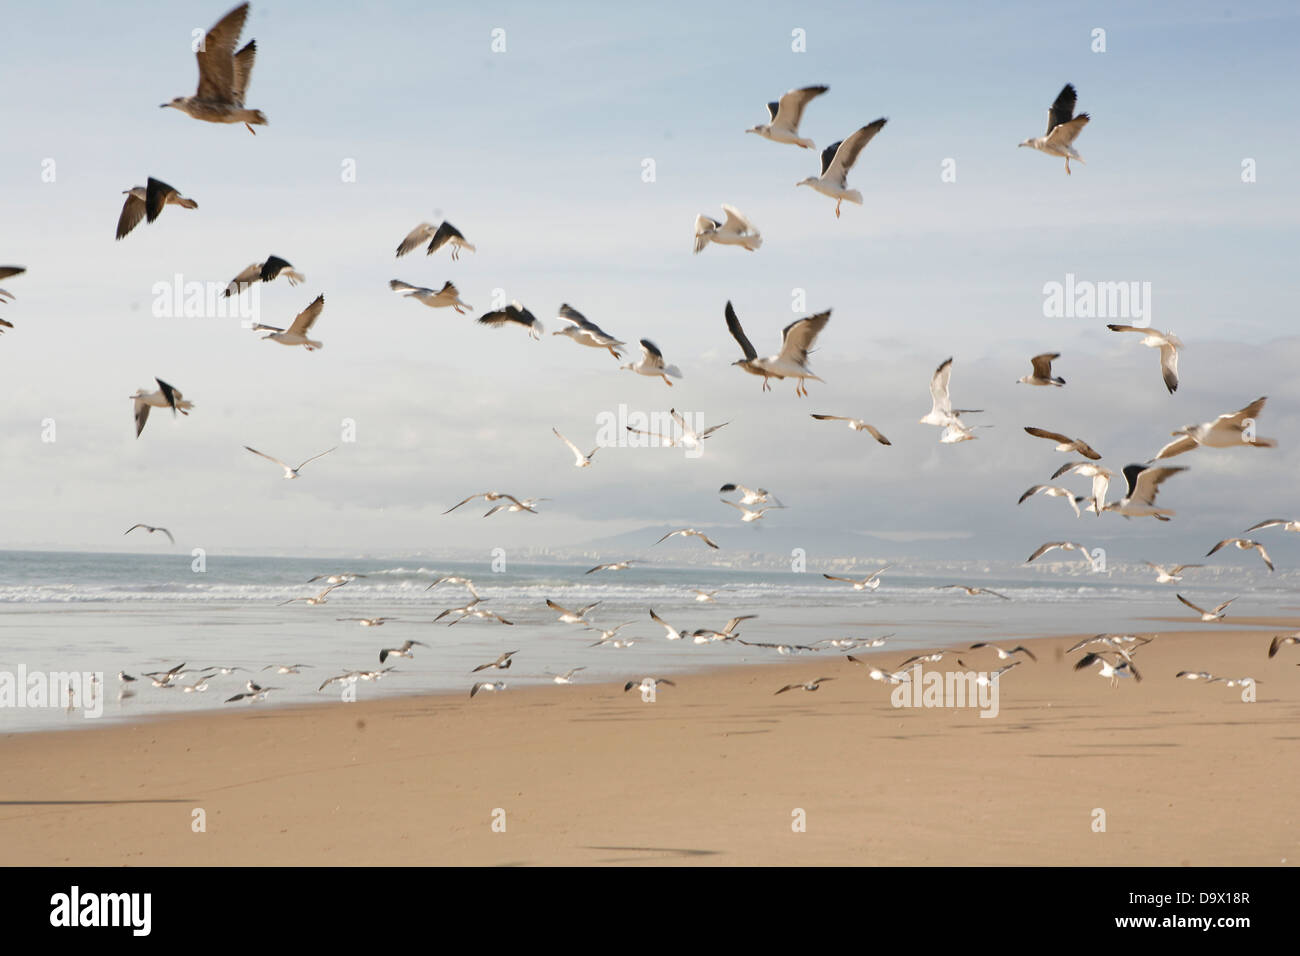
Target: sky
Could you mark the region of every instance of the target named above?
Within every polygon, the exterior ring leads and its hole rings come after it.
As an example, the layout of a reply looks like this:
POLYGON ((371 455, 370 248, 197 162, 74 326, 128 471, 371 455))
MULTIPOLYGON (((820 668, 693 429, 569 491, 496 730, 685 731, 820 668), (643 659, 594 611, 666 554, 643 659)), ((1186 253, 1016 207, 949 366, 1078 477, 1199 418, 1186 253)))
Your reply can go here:
MULTIPOLYGON (((6 148, 0 155, 0 263, 26 265, 0 315, 16 325, 0 339, 1 548, 105 551, 159 548, 158 539, 121 539, 135 521, 171 527, 180 552, 370 555, 584 547, 644 529, 712 528, 725 548, 845 555, 1019 560, 1043 540, 1082 538, 1131 560, 1188 561, 1259 519, 1299 516, 1300 394, 1294 282, 1300 219, 1300 134, 1292 124, 1300 14, 1292 4, 816 4, 483 4, 254 2, 243 35, 259 49, 246 103, 270 118, 255 134, 158 108, 197 85, 191 39, 225 14, 226 4, 121 2, 32 5, 6 23, 6 148), (1021 430, 1029 424, 1083 437, 1115 468, 1152 457, 1176 428, 1237 409, 1267 394, 1258 430, 1279 448, 1194 451, 1160 493, 1175 521, 1075 518, 1059 499, 1015 500, 1069 459, 1021 430), (281 326, 323 292, 315 353, 260 340, 235 315, 159 315, 157 288, 192 282, 221 284, 269 253, 288 259, 307 279, 258 289, 256 320, 281 326), (783 91, 812 83, 831 87, 805 111, 801 132, 823 147, 882 115, 889 120, 849 175, 865 199, 834 217, 834 201, 794 184, 817 171, 817 153, 744 134, 783 91), (1150 323, 1184 340, 1179 392, 1164 391, 1155 353, 1093 318, 1044 315, 1045 285, 1076 281, 1150 283, 1150 323), (730 299, 761 354, 774 353, 790 320, 830 308, 806 399, 729 367, 741 355, 722 318, 730 299), (675 407, 705 425, 727 422, 696 459, 671 449, 607 447, 580 470, 551 428, 586 448, 618 409, 649 414, 675 407), (620 370, 612 356, 551 335, 564 302, 626 342, 649 337, 684 374, 674 387, 620 370), (542 341, 392 295, 391 278, 437 287, 450 278, 477 314, 517 298, 544 322, 542 341), (984 409, 977 441, 940 446, 939 429, 923 425, 930 373, 952 355, 955 404, 984 409), (1071 165, 1016 144, 1044 132, 1047 108, 1067 81, 1092 119, 1075 144, 1087 163, 1071 165), (152 175, 199 202, 113 241, 123 191, 152 175), (762 249, 691 249, 694 218, 725 203, 739 207, 764 234, 762 249), (394 258, 395 245, 417 223, 448 218, 478 252, 394 258), (196 404, 184 419, 156 410, 137 440, 128 396, 159 377, 196 404), (538 515, 440 514, 467 495, 490 489, 548 499, 538 515), (772 489, 788 507, 748 526, 716 498, 727 480, 772 489), (1058 351, 1062 390, 1017 385, 1033 354, 1058 351), (813 412, 865 417, 891 438, 892 446, 807 417, 813 412), (295 462, 337 445, 290 483, 243 445, 295 462)), ((1300 541, 1270 547, 1279 564, 1300 562, 1300 541)))

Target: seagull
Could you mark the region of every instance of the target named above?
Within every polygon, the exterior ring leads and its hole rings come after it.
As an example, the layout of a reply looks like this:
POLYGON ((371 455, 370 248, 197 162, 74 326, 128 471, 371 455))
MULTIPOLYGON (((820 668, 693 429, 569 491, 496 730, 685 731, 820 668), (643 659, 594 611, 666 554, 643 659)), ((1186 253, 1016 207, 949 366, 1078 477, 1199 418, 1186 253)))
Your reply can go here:
POLYGON ((209 677, 201 677, 190 685, 183 685, 181 689, 186 693, 203 692, 207 690, 208 686, 209 677))
MULTIPOLYGON (((0 279, 8 278, 20 275, 26 271, 26 267, 20 266, 0 266, 0 279)), ((0 301, 11 300, 15 297, 5 290, 0 289, 0 301)))
POLYGON ((601 571, 615 571, 628 569, 634 562, 631 560, 597 565, 584 573, 589 574, 601 571))
POLYGON ((880 118, 854 132, 844 140, 834 143, 821 152, 821 176, 809 176, 795 185, 806 185, 821 193, 837 200, 835 211, 837 219, 841 214, 841 203, 846 200, 861 205, 863 201, 860 191, 847 189, 847 176, 862 150, 888 121, 884 118, 880 118))
POLYGON ((138 528, 144 528, 149 533, 161 532, 165 534, 171 543, 175 544, 174 538, 168 529, 160 527, 155 527, 140 523, 137 523, 123 533, 127 535, 138 528))
POLYGON ((759 615, 743 615, 731 618, 721 632, 708 629, 698 629, 690 633, 696 644, 708 643, 714 641, 722 641, 731 640, 739 635, 734 629, 741 621, 755 618, 759 615))
POLYGON ((461 607, 445 609, 434 618, 435 623, 450 614, 458 614, 457 620, 461 619, 468 615, 482 599, 477 596, 461 607))
POLYGON ((1024 431, 1032 436, 1054 441, 1058 443, 1055 450, 1068 453, 1076 451, 1088 459, 1097 460, 1103 457, 1082 440, 1072 439, 1062 434, 1049 431, 1040 428, 1027 426, 1024 431))
POLYGON ((990 686, 999 679, 1001 675, 1013 668, 1023 663, 1023 661, 1016 661, 997 669, 988 675, 980 674, 976 676, 975 683, 980 686, 990 686))
POLYGON ((674 536, 690 536, 697 537, 712 549, 719 549, 719 546, 714 542, 705 534, 693 528, 685 528, 668 532, 655 543, 656 545, 674 536))
POLYGON ((1268 519, 1254 525, 1247 529, 1242 533, 1248 533, 1254 531, 1276 526, 1281 526, 1284 531, 1295 532, 1300 532, 1300 520, 1288 519, 1268 519))
POLYGON ((780 655, 789 655, 801 652, 818 652, 820 648, 809 645, 786 644, 767 642, 751 642, 737 637, 736 642, 745 646, 775 649, 780 655))
POLYGON ((742 518, 742 522, 749 523, 760 519, 765 515, 766 511, 784 507, 778 505, 759 508, 755 510, 740 504, 724 499, 718 499, 724 503, 743 512, 742 518))
POLYGON ((860 419, 855 418, 813 413, 811 418, 822 421, 842 421, 847 422, 850 429, 856 431, 868 431, 880 444, 887 445, 892 444, 881 432, 872 425, 860 419))
POLYGON ((146 218, 149 223, 155 222, 166 204, 174 204, 189 209, 195 209, 199 206, 194 200, 181 196, 177 190, 165 183, 150 177, 146 186, 134 186, 123 193, 127 197, 120 214, 116 230, 116 240, 122 239, 136 227, 142 218, 146 218))
POLYGON ((738 483, 727 483, 719 488, 719 494, 738 491, 743 495, 739 502, 741 505, 773 503, 774 507, 783 507, 777 498, 765 489, 751 489, 738 483))
POLYGON ((1133 651, 1152 642, 1153 638, 1147 638, 1128 635, 1108 634, 1099 634, 1076 643, 1065 651, 1071 653, 1095 643, 1104 644, 1126 659, 1131 660, 1131 652, 1125 645, 1130 644, 1134 645, 1133 651))
POLYGON ((492 620, 498 623, 512 627, 514 623, 495 613, 489 610, 473 607, 480 602, 476 599, 471 606, 462 613, 454 620, 449 623, 449 626, 453 626, 468 617, 473 617, 482 620, 492 620))
POLYGON ((248 446, 243 446, 247 450, 254 454, 267 459, 281 466, 284 470, 283 479, 288 480, 300 478, 299 472, 305 465, 334 451, 337 446, 319 454, 311 457, 304 461, 296 467, 291 467, 284 462, 271 456, 267 455, 248 446))
POLYGON ((953 359, 951 357, 940 364, 932 376, 930 387, 932 399, 932 409, 919 423, 951 428, 955 424, 960 427, 958 420, 962 414, 981 412, 976 409, 954 409, 950 401, 949 388, 953 359))
POLYGON ((1218 621, 1223 619, 1225 610, 1236 598, 1230 599, 1218 605, 1211 611, 1207 611, 1189 601, 1180 594, 1176 595, 1180 602, 1197 612, 1201 615, 1201 621, 1207 623, 1218 621))
POLYGON ((523 506, 520 500, 511 495, 492 491, 480 493, 469 496, 447 510, 443 514, 447 514, 468 503, 479 498, 483 498, 488 501, 497 501, 501 499, 507 499, 517 505, 523 506))
POLYGON ((325 296, 321 294, 296 316, 288 330, 255 322, 251 327, 253 331, 268 331, 273 334, 262 336, 263 340, 273 340, 287 346, 302 346, 309 352, 323 347, 323 343, 310 339, 307 334, 311 329, 323 310, 325 296))
POLYGON ((596 642, 589 646, 597 646, 612 641, 615 636, 619 631, 636 622, 631 621, 624 622, 610 629, 604 629, 588 625, 585 629, 597 632, 601 634, 601 638, 596 642))
POLYGON ((1051 370, 1051 363, 1060 357, 1060 353, 1044 353, 1031 358, 1032 374, 1019 378, 1018 383, 1039 386, 1064 386, 1067 382, 1062 378, 1053 376, 1051 370))
POLYGON ((851 655, 846 655, 845 660, 855 664, 866 666, 868 670, 868 675, 871 679, 894 685, 903 683, 911 679, 911 674, 902 670, 890 672, 878 666, 867 663, 851 655))
MULTIPOLYGON (((851 649, 874 648, 882 646, 894 635, 892 633, 872 639, 858 638, 848 638, 826 639, 818 640, 815 644, 825 643, 837 649, 851 649)), ((855 659, 849 658, 855 663, 861 663, 855 659)))
POLYGON ((586 666, 577 666, 559 675, 555 675, 552 679, 555 684, 568 684, 573 682, 573 676, 579 671, 586 669, 586 666))
POLYGON ((346 572, 339 574, 320 574, 308 579, 307 583, 313 583, 323 580, 329 585, 341 585, 349 583, 355 579, 367 577, 367 575, 358 573, 346 572))
POLYGON ((414 646, 429 647, 425 643, 413 640, 406 640, 400 648, 392 648, 382 649, 379 653, 379 660, 382 665, 389 656, 393 656, 407 658, 413 658, 413 653, 412 649, 414 646))
POLYGON ((1188 469, 1184 467, 1152 467, 1139 464, 1131 464, 1122 469, 1128 489, 1124 499, 1106 504, 1102 510, 1115 512, 1128 517, 1152 516, 1160 520, 1167 520, 1176 513, 1169 509, 1156 508, 1154 503, 1160 484, 1177 473, 1188 469))
POLYGON ((479 682, 474 684, 471 689, 470 695, 471 699, 480 691, 500 691, 506 689, 506 683, 503 681, 495 682, 479 682))
MULTIPOLYGON (((291 674, 295 675, 300 673, 301 668, 311 668, 310 664, 300 664, 286 665, 268 664, 261 669, 264 670, 269 670, 273 669, 278 674, 282 675, 291 674)), ((248 687, 249 690, 260 689, 250 681, 248 687)))
POLYGON ((544 332, 544 328, 540 322, 529 310, 525 308, 516 300, 503 309, 488 312, 476 320, 478 324, 499 328, 512 324, 527 329, 529 336, 535 340, 539 340, 544 332))
POLYGON ((1259 542, 1248 539, 1238 538, 1228 538, 1220 541, 1207 553, 1207 557, 1214 554, 1226 545, 1233 545, 1240 550, 1247 550, 1256 549, 1270 572, 1274 570, 1274 565, 1264 548, 1259 542))
POLYGON ((621 359, 622 356, 618 349, 625 346, 624 342, 618 340, 606 333, 576 310, 566 304, 562 304, 559 309, 557 318, 570 324, 566 327, 552 333, 552 335, 564 335, 580 345, 596 348, 607 349, 616 360, 621 359))
POLYGON ((148 419, 151 407, 171 408, 174 415, 177 411, 186 416, 193 407, 192 403, 183 399, 180 391, 159 379, 154 378, 160 388, 152 393, 139 388, 130 398, 134 403, 134 416, 136 427, 136 438, 140 436, 148 419))
POLYGON ((1073 159, 1081 163, 1085 162, 1071 144, 1090 120, 1088 113, 1081 113, 1077 116, 1073 116, 1076 100, 1076 91, 1072 84, 1067 83, 1062 89, 1049 111, 1048 129, 1044 136, 1027 139, 1018 145, 1033 148, 1053 156, 1064 157, 1066 172, 1070 174, 1069 161, 1073 159))
POLYGON ((990 425, 967 425, 955 418, 945 426, 940 438, 940 443, 956 443, 969 440, 975 440, 979 437, 973 434, 973 429, 979 427, 994 427, 990 425))
POLYGON ((698 254, 711 242, 727 245, 738 245, 750 251, 755 251, 762 246, 762 235, 745 216, 732 206, 723 203, 722 208, 726 215, 726 222, 722 223, 705 215, 698 215, 695 224, 695 233, 694 252, 698 254))
POLYGON ((714 596, 722 590, 707 591, 699 589, 690 589, 696 595, 695 600, 698 603, 716 603, 714 596))
POLYGON ((461 248, 472 252, 476 251, 474 246, 466 242, 462 234, 447 221, 436 227, 429 223, 421 223, 410 232, 397 247, 396 257, 401 257, 412 251, 427 240, 429 244, 426 254, 431 254, 447 243, 451 243, 452 259, 458 259, 461 248))
POLYGON ((729 421, 714 425, 698 432, 688 425, 684 417, 673 408, 670 408, 670 415, 681 430, 681 436, 676 440, 676 444, 689 448, 701 448, 703 441, 712 436, 712 434, 729 424, 729 421))
POLYGON ((1104 508, 1110 481, 1115 477, 1115 473, 1104 467, 1088 461, 1068 463, 1062 466, 1050 477, 1054 480, 1069 472, 1092 478, 1092 506, 1087 509, 1093 511, 1099 515, 1104 508))
POLYGON ((652 609, 649 609, 650 618, 666 629, 666 639, 671 641, 680 640, 684 637, 684 633, 674 628, 657 615, 652 609))
POLYGON ((1175 676, 1176 679, 1185 679, 1195 681, 1205 681, 1206 683, 1221 682, 1224 678, 1214 676, 1208 672, 1203 671, 1199 672, 1183 671, 1178 671, 1175 676))
POLYGON ((731 363, 749 373, 763 377, 763 391, 770 390, 769 378, 793 378, 798 380, 795 394, 806 396, 806 380, 824 381, 807 369, 808 354, 817 337, 829 321, 831 309, 794 321, 784 328, 782 335, 782 347, 780 353, 764 358, 759 358, 756 350, 746 336, 731 303, 727 302, 725 312, 728 329, 741 347, 746 358, 731 363))
POLYGON ((512 513, 516 513, 522 511, 526 511, 536 514, 535 505, 542 501, 548 501, 552 499, 544 498, 527 498, 520 501, 508 504, 501 504, 495 505, 487 512, 482 517, 488 517, 502 510, 512 513))
POLYGON ((195 119, 216 123, 243 123, 251 134, 253 125, 267 125, 267 120, 261 110, 244 108, 244 100, 256 53, 255 39, 236 52, 235 50, 249 10, 249 3, 244 3, 230 11, 207 32, 196 51, 199 74, 198 90, 194 96, 173 98, 169 103, 160 104, 162 108, 175 108, 195 119))
POLYGON ((638 682, 636 681, 628 681, 624 687, 624 692, 630 691, 633 687, 637 687, 644 693, 648 693, 652 692, 660 685, 664 685, 676 687, 676 684, 672 680, 661 678, 651 678, 647 677, 638 682))
POLYGON ((1179 382, 1178 375, 1178 350, 1183 347, 1183 343, 1173 333, 1156 331, 1152 329, 1119 324, 1108 324, 1107 329, 1118 332, 1133 332, 1143 335, 1142 344, 1148 347, 1159 349, 1163 381, 1171 394, 1177 390, 1179 382))
POLYGON ((1021 645, 1015 647, 1008 650, 994 644, 985 642, 980 642, 970 645, 969 649, 973 650, 985 648, 990 648, 996 652, 999 660, 1009 660, 1015 653, 1022 653, 1036 663, 1038 659, 1031 650, 1021 645))
POLYGON ((480 665, 473 669, 470 673, 476 673, 483 670, 491 668, 498 669, 508 669, 512 664, 511 657, 519 652, 517 650, 504 652, 500 655, 494 661, 480 665))
POLYGON ((585 618, 586 614, 602 602, 597 602, 584 606, 576 611, 569 610, 557 604, 548 598, 546 602, 548 607, 560 613, 559 621, 562 623, 573 623, 588 624, 585 618))
POLYGON ((1087 654, 1074 665, 1074 671, 1081 670, 1093 664, 1099 664, 1098 676, 1110 679, 1112 688, 1118 686, 1119 678, 1132 678, 1139 683, 1142 679, 1140 674, 1130 659, 1121 660, 1119 655, 1115 655, 1115 661, 1108 660, 1104 655, 1111 652, 1096 652, 1087 654))
POLYGON ((941 650, 913 655, 900 664, 898 669, 901 671, 906 669, 911 665, 918 663, 933 663, 941 661, 944 656, 951 654, 955 655, 956 651, 946 650, 941 650))
POLYGON ((277 687, 259 687, 254 691, 246 691, 232 696, 224 701, 226 703, 242 700, 246 698, 250 699, 250 703, 266 699, 270 692, 281 689, 277 687))
POLYGON ((1295 645, 1300 644, 1300 631, 1287 635, 1278 635, 1272 638, 1267 655, 1270 659, 1276 656, 1281 647, 1288 645, 1295 645))
POLYGON ((1171 568, 1161 565, 1157 565, 1149 561, 1145 563, 1157 573, 1157 583, 1170 583, 1177 582, 1182 580, 1181 572, 1186 569, 1203 567, 1203 565, 1197 564, 1181 564, 1171 568))
POLYGON ((1087 548, 1083 545, 1075 542, 1063 541, 1049 542, 1042 545, 1032 554, 1026 560, 1026 564, 1031 562, 1045 553, 1051 550, 1058 548, 1069 551, 1074 550, 1079 551, 1081 556, 1091 565, 1092 561, 1087 548))
POLYGON ((976 596, 980 594, 989 594, 1004 600, 1011 600, 1007 596, 991 589, 980 587, 973 587, 957 584, 939 586, 939 589, 958 589, 962 590, 969 596, 976 596))
POLYGON ((446 583, 464 586, 477 599, 479 595, 471 579, 459 576, 443 576, 428 586, 425 591, 431 590, 444 583, 446 583))
POLYGON ((119 671, 117 676, 120 682, 127 683, 135 682, 139 678, 128 674, 124 671, 119 671))
POLYGON ((585 468, 591 465, 591 460, 596 452, 599 451, 599 446, 592 449, 591 453, 583 454, 573 443, 560 433, 553 427, 554 434, 571 450, 575 457, 574 465, 578 468, 585 468))
POLYGON ((1251 426, 1263 409, 1268 397, 1261 397, 1238 411, 1221 415, 1214 421, 1184 427, 1171 433, 1177 439, 1165 446, 1158 452, 1153 461, 1175 456, 1200 446, 1224 448, 1246 445, 1258 447, 1277 447, 1276 439, 1255 437, 1251 426))
POLYGON ((1026 500, 1036 494, 1042 494, 1046 496, 1063 498, 1072 508, 1077 518, 1081 516, 1078 505, 1075 500, 1075 495, 1068 489, 1059 486, 1041 485, 1032 486, 1022 494, 1017 503, 1022 504, 1026 500))
POLYGON ((151 678, 155 687, 169 687, 172 681, 180 678, 185 672, 186 662, 177 665, 165 672, 150 672, 143 675, 151 678))
POLYGON ((879 576, 893 565, 887 565, 862 579, 839 577, 823 573, 825 579, 851 584, 854 590, 877 590, 881 582, 879 576))
POLYGON ((397 618, 387 617, 380 617, 372 618, 359 618, 355 617, 341 618, 336 618, 336 621, 345 622, 357 622, 362 627, 379 627, 390 621, 401 620, 397 618))
POLYGON ((757 125, 745 131, 749 133, 755 133, 773 142, 794 145, 807 149, 815 148, 813 141, 798 136, 798 128, 804 109, 812 99, 827 92, 830 87, 823 85, 819 85, 790 90, 777 101, 767 103, 770 123, 757 125))
POLYGON ((458 289, 449 279, 439 290, 414 285, 393 278, 389 284, 390 289, 408 298, 412 298, 432 308, 451 307, 458 313, 465 314, 467 309, 473 311, 473 307, 460 300, 458 289))
POLYGON ((290 263, 279 257, 271 255, 263 262, 255 262, 251 264, 230 281, 224 293, 225 297, 241 293, 259 281, 269 283, 281 275, 285 276, 292 287, 305 281, 305 276, 293 269, 290 263))
POLYGON ((673 384, 668 377, 682 378, 680 370, 674 365, 665 365, 661 351, 649 339, 641 339, 639 343, 642 350, 642 357, 639 362, 627 364, 620 366, 620 370, 631 370, 638 374, 653 377, 661 377, 670 388, 673 384))
POLYGON ((821 683, 834 679, 835 678, 817 678, 817 679, 804 683, 791 684, 783 686, 780 690, 776 691, 774 695, 778 695, 787 691, 797 689, 801 689, 811 692, 818 690, 821 683))

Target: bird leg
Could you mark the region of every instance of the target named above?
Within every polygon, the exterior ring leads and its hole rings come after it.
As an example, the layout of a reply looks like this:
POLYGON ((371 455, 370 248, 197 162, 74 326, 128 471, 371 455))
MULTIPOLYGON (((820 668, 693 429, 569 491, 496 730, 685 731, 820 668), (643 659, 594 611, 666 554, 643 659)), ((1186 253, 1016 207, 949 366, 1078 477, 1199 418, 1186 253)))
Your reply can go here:
POLYGON ((671 388, 673 384, 666 375, 661 375, 661 377, 666 384, 671 388))
MULTIPOLYGON (((841 209, 842 199, 837 201, 837 206, 836 204, 835 214, 838 219, 841 215, 841 209)), ((1067 165, 1067 171, 1068 169, 1068 163, 1067 165)))
POLYGON ((766 392, 770 390, 770 382, 768 377, 764 375, 763 382, 762 391, 766 392))
POLYGON ((1069 157, 1066 157, 1065 162, 1065 168, 1068 176, 1071 174, 1069 166, 1069 157))
POLYGON ((250 133, 251 134, 256 135, 255 130, 253 130, 252 126, 245 122, 244 124, 250 133))

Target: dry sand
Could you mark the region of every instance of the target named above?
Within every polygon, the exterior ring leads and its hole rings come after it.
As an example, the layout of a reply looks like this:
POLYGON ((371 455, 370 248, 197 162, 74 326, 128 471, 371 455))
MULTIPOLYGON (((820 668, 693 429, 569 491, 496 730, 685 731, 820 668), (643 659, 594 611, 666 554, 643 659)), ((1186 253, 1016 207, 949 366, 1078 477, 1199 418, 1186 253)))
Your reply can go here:
MULTIPOLYGON (((1145 679, 1112 688, 1094 672, 1074 673, 1063 653, 1074 637, 1028 641, 1039 657, 1002 678, 999 717, 986 719, 975 709, 899 709, 890 705, 890 689, 867 678, 865 670, 830 655, 682 677, 650 704, 614 685, 547 686, 493 694, 415 697, 280 710, 257 705, 229 712, 75 731, 7 735, 0 739, 0 862, 7 864, 143 865, 892 864, 1276 865, 1300 859, 1300 646, 1265 657, 1272 629, 1245 632, 1222 625, 1189 625, 1184 619, 1135 656, 1145 679), (1173 679, 1182 668, 1260 679, 1257 702, 1245 703, 1237 689, 1173 679), (817 693, 773 693, 786 682, 833 676, 817 693), (193 809, 206 812, 206 832, 192 832, 193 809), (806 832, 793 831, 796 808, 806 813, 806 832), (1105 832, 1093 831, 1096 809, 1105 810, 1105 832), (504 833, 492 829, 497 809, 504 810, 504 833)), ((985 671, 999 664, 987 651, 962 654, 968 667, 985 671)), ((1293 630, 1299 622, 1238 619, 1234 626, 1260 624, 1293 630)), ((875 659, 895 667, 906 654, 877 652, 875 659)))

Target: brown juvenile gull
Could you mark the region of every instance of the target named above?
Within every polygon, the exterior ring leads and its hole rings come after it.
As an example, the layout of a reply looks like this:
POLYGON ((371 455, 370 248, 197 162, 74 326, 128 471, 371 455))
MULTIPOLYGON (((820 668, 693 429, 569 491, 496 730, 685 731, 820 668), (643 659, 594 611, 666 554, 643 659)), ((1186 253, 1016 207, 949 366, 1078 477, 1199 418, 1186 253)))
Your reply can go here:
POLYGON ((244 108, 244 98, 256 55, 256 43, 252 40, 236 53, 235 49, 249 10, 249 3, 244 3, 230 11, 209 30, 200 43, 196 54, 199 73, 198 89, 194 96, 173 98, 169 103, 160 104, 162 108, 174 108, 196 119, 214 123, 243 123, 252 134, 252 125, 267 125, 267 120, 262 111, 244 108))
POLYGON ((431 223, 421 223, 410 232, 397 247, 396 256, 401 257, 412 251, 427 240, 430 241, 425 255, 432 254, 445 245, 451 244, 451 259, 458 259, 461 250, 476 251, 476 247, 466 241, 462 233, 448 222, 445 221, 435 228, 431 223))
POLYGON ((258 281, 269 283, 281 275, 286 277, 292 287, 306 280, 305 276, 294 270, 289 262, 273 254, 263 262, 253 262, 230 281, 224 293, 225 297, 241 293, 258 281))
POLYGON ((116 240, 122 239, 136 227, 142 218, 146 218, 149 223, 155 222, 166 204, 174 204, 189 209, 198 209, 197 201, 181 196, 176 189, 157 179, 149 176, 146 186, 134 186, 123 193, 128 196, 120 214, 116 230, 116 240))
POLYGON ((1060 353, 1044 353, 1031 358, 1032 374, 1019 378, 1018 383, 1039 386, 1063 386, 1067 383, 1062 377, 1052 375, 1051 366, 1052 362, 1060 357, 1060 353))
POLYGON ((851 430, 858 431, 866 431, 880 443, 887 446, 892 444, 881 432, 872 425, 860 419, 850 417, 812 413, 811 418, 821 421, 845 421, 851 430))
POLYGON ((1071 452, 1076 451, 1091 460, 1099 460, 1102 456, 1084 441, 1070 438, 1062 434, 1031 426, 1025 426, 1024 431, 1032 436, 1058 442, 1055 450, 1063 452, 1071 452))
POLYGON ((1051 155, 1065 158, 1065 170, 1070 175, 1069 161, 1073 159, 1080 163, 1084 162, 1080 154, 1073 148, 1072 143, 1091 118, 1086 112, 1073 116, 1077 95, 1072 84, 1066 83, 1049 110, 1049 119, 1046 135, 1028 139, 1017 145, 1030 147, 1051 155))

